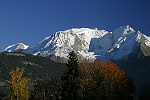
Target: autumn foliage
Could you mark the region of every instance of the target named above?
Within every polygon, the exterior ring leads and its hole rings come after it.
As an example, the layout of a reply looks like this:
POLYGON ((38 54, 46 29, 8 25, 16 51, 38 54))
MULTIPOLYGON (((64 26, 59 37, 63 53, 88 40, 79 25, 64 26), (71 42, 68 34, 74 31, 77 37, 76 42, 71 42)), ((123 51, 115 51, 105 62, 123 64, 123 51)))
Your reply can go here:
POLYGON ((10 72, 11 80, 8 80, 6 81, 8 85, 11 90, 12 93, 11 100, 28 100, 29 94, 28 96, 29 92, 28 94, 28 88, 27 83, 28 83, 30 79, 25 77, 22 77, 24 72, 24 68, 20 69, 22 68, 16 67, 15 71, 13 68, 10 72))
POLYGON ((94 98, 94 99, 98 100, 102 99, 103 100, 129 100, 133 98, 134 91, 135 91, 133 82, 132 81, 129 77, 112 62, 108 61, 109 62, 96 61, 93 63, 92 63, 87 60, 85 60, 84 63, 80 64, 80 69, 82 74, 80 77, 80 83, 81 89, 79 90, 79 94, 82 98, 86 100, 94 98))

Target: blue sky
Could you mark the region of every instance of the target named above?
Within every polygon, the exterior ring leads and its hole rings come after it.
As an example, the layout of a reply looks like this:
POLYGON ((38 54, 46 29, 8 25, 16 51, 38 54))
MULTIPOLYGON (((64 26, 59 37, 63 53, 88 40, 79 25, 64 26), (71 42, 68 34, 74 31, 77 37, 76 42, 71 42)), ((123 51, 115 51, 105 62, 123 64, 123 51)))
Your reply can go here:
POLYGON ((150 1, 148 0, 0 0, 0 51, 1 51, 9 45, 16 44, 14 43, 22 42, 26 44, 31 46, 34 45, 40 41, 47 36, 53 35, 56 31, 60 31, 72 28, 80 28, 82 27, 93 28, 97 27, 99 29, 104 29, 109 31, 113 31, 120 26, 129 25, 135 29, 135 30, 139 30, 143 33, 149 36, 150 36, 149 28, 150 26, 150 1))

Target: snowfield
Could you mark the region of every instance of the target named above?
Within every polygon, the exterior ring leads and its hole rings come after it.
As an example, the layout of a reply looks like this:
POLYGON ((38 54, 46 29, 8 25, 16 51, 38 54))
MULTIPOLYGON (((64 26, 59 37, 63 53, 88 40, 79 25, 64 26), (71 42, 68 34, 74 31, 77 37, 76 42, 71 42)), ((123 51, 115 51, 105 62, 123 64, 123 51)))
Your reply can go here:
POLYGON ((9 46, 3 51, 10 52, 18 51, 22 50, 21 52, 37 55, 45 57, 51 57, 53 56, 61 58, 66 58, 67 60, 67 57, 70 51, 74 50, 77 54, 84 58, 95 60, 95 59, 110 60, 110 59, 117 60, 122 58, 128 55, 138 48, 140 43, 143 42, 143 40, 141 40, 141 37, 144 37, 144 43, 147 45, 145 46, 150 46, 150 37, 147 36, 138 31, 136 31, 128 25, 126 25, 120 27, 113 32, 109 32, 105 30, 98 30, 97 28, 93 29, 87 28, 74 28, 67 30, 63 31, 59 31, 54 34, 51 36, 45 38, 41 41, 35 45, 30 47, 22 43, 20 43, 10 46, 9 46))

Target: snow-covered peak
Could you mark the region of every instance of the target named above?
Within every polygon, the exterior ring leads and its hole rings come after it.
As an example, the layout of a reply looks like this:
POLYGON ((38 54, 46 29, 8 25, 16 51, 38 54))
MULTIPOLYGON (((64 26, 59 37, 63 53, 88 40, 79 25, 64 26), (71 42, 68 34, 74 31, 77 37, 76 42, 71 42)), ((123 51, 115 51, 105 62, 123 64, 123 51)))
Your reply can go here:
POLYGON ((130 54, 134 51, 139 47, 141 43, 145 46, 150 46, 150 37, 147 36, 138 31, 136 31, 131 27, 129 25, 125 25, 120 27, 113 32, 109 32, 105 30, 100 30, 96 28, 92 29, 88 28, 74 28, 62 31, 59 31, 52 35, 43 39, 43 40, 39 42, 35 45, 31 47, 29 47, 21 43, 19 43, 8 47, 3 51, 12 52, 22 50, 21 52, 37 55, 45 57, 49 57, 56 60, 56 61, 61 58, 65 58, 66 59, 69 53, 73 50, 81 57, 89 59, 116 60, 120 59, 130 54))
MULTIPOLYGON (((95 39, 98 43, 98 39, 103 37, 107 34, 112 34, 104 30, 93 29, 85 28, 74 28, 67 30, 63 31, 59 31, 54 34, 51 36, 44 39, 36 45, 32 47, 31 47, 27 50, 26 51, 27 53, 31 53, 35 55, 42 54, 50 55, 52 54, 56 56, 67 58, 67 54, 68 55, 70 51, 74 50, 80 54, 85 57, 93 57, 95 56, 91 55, 93 53, 88 53, 91 49, 94 45, 97 49, 98 47, 96 43, 94 43, 94 41, 95 39), (89 45, 93 45, 93 46, 89 46, 89 45)), ((105 45, 107 43, 106 41, 105 45)), ((100 40, 99 42, 101 42, 100 40)))
POLYGON ((128 25, 124 25, 126 26, 122 26, 117 29, 112 33, 114 38, 114 40, 112 46, 109 50, 108 52, 108 56, 110 59, 114 59, 116 60, 120 59, 125 56, 129 54, 135 49, 135 46, 138 42, 138 38, 137 40, 138 34, 133 28, 132 28, 128 25))
POLYGON ((87 28, 73 28, 68 30, 56 32, 56 35, 61 34, 65 34, 63 33, 68 34, 70 34, 80 36, 84 34, 87 36, 88 35, 90 37, 98 37, 103 36, 108 33, 106 30, 98 30, 97 28, 93 29, 87 28))
POLYGON ((133 28, 128 25, 124 25, 126 26, 121 26, 112 33, 117 37, 114 38, 117 38, 121 36, 128 35, 126 34, 131 34, 136 32, 133 28))
POLYGON ((4 50, 2 51, 8 52, 12 52, 22 50, 28 49, 26 48, 30 47, 22 43, 18 43, 10 46, 9 46, 4 50))

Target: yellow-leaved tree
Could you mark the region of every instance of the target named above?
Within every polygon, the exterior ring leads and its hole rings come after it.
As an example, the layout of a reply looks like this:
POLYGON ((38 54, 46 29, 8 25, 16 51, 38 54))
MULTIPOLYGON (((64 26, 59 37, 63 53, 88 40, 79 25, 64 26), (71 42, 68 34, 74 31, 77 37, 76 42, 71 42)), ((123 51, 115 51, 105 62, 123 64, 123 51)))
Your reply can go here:
POLYGON ((11 100, 28 100, 29 96, 28 87, 27 83, 31 80, 30 79, 25 77, 22 77, 25 69, 23 68, 16 67, 15 71, 13 68, 10 72, 11 80, 6 80, 7 83, 9 88, 10 88, 12 93, 11 100))

